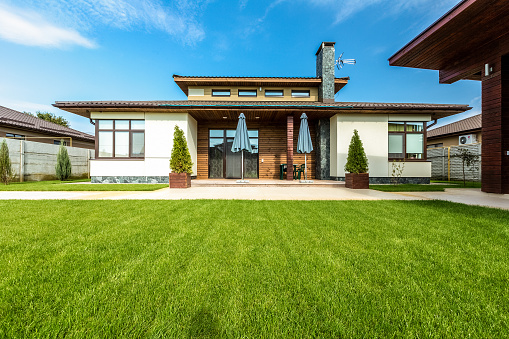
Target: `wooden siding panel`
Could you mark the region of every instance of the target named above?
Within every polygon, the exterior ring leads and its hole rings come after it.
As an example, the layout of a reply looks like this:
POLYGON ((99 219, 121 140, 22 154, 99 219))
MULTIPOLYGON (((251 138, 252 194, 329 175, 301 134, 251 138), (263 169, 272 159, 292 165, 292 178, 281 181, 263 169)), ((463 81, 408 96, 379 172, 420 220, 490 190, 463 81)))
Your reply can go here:
POLYGON ((482 122, 482 191, 493 193, 509 193, 509 179, 507 175, 509 171, 509 157, 506 153, 509 149, 509 116, 507 111, 509 108, 509 57, 502 57, 497 60, 493 60, 498 66, 500 71, 490 76, 483 78, 482 89, 482 105, 483 109, 482 122))

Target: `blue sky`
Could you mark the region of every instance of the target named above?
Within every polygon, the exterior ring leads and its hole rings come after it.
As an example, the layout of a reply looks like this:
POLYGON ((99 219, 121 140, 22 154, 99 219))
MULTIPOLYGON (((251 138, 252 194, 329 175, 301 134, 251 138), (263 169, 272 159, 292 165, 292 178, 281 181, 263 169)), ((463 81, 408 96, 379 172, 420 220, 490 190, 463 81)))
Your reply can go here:
POLYGON ((71 127, 93 134, 93 127, 87 119, 59 110, 50 105, 56 101, 93 100, 181 100, 186 98, 172 79, 172 75, 275 76, 315 76, 315 52, 322 41, 336 41, 336 57, 344 51, 344 58, 354 58, 358 62, 355 66, 347 65, 336 73, 336 77, 351 76, 350 83, 335 97, 337 101, 401 102, 469 104, 474 108, 466 113, 443 120, 441 124, 480 113, 481 82, 461 81, 451 85, 439 84, 437 71, 390 67, 387 59, 423 30, 456 4, 458 0, 226 0, 180 0, 172 1, 150 0, 0 0, 0 105, 21 111, 49 111, 63 116, 70 121, 71 127))

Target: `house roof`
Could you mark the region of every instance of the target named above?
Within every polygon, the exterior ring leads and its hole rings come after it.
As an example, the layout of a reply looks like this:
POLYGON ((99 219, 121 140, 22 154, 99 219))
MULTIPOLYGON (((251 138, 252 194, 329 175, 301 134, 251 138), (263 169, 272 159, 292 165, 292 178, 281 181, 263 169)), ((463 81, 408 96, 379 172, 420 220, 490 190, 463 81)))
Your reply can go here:
MULTIPOLYGON (((213 112, 236 112, 240 110, 259 112, 263 111, 272 112, 299 112, 305 110, 309 112, 324 112, 323 116, 332 116, 337 113, 388 113, 392 114, 405 113, 420 113, 429 114, 435 119, 463 112, 472 108, 467 105, 435 104, 415 103, 382 103, 360 102, 340 102, 326 103, 322 102, 268 101, 203 101, 183 100, 181 101, 65 101, 55 102, 54 106, 72 113, 90 118, 90 111, 118 111, 122 112, 129 111, 174 112, 186 112, 199 114, 200 119, 207 117, 213 118, 213 112)), ((322 115, 314 114, 318 117, 322 115)))
MULTIPOLYGON (((174 74, 173 76, 174 80, 184 93, 188 96, 188 90, 189 86, 240 86, 244 87, 248 86, 259 87, 263 86, 282 87, 316 87, 320 85, 323 80, 319 77, 260 77, 224 76, 183 76, 174 74)), ((341 78, 335 78, 335 93, 336 93, 347 84, 350 79, 349 77, 343 77, 341 78)))
POLYGON ((63 136, 70 137, 92 142, 95 140, 93 135, 88 134, 54 123, 13 110, 6 107, 0 106, 0 125, 8 126, 25 130, 28 130, 51 135, 57 137, 63 136))
MULTIPOLYGON (((481 80, 481 72, 484 62, 483 58, 486 52, 492 49, 507 49, 507 43, 501 45, 500 41, 508 41, 509 25, 507 18, 509 14, 509 2, 505 0, 463 0, 388 59, 391 66, 398 66, 437 70, 441 70, 440 83, 451 83, 461 79, 481 80)), ((503 55, 507 51, 501 51, 503 55)))
POLYGON ((482 114, 480 114, 452 123, 427 131, 427 138, 429 139, 441 137, 447 135, 462 134, 478 130, 480 131, 482 126, 482 114))

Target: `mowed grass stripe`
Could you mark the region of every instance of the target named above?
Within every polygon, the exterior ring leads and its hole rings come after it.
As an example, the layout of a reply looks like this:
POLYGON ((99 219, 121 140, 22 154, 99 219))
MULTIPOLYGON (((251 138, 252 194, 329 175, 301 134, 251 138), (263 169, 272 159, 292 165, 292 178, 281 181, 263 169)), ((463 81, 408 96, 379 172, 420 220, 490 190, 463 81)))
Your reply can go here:
POLYGON ((508 332, 509 296, 508 279, 509 212, 437 201, 219 201, 1 201, 0 247, 0 337, 334 337, 505 337, 508 332))

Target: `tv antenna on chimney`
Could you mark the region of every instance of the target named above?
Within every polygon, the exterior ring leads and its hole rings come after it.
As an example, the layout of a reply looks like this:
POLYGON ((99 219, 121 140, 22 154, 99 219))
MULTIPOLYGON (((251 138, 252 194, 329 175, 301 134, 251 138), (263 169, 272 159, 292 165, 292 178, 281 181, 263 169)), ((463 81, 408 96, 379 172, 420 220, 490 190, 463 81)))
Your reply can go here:
POLYGON ((335 62, 335 64, 339 71, 340 70, 341 70, 344 65, 344 64, 348 64, 355 65, 356 64, 356 60, 354 59, 342 59, 344 52, 343 52, 335 62))

